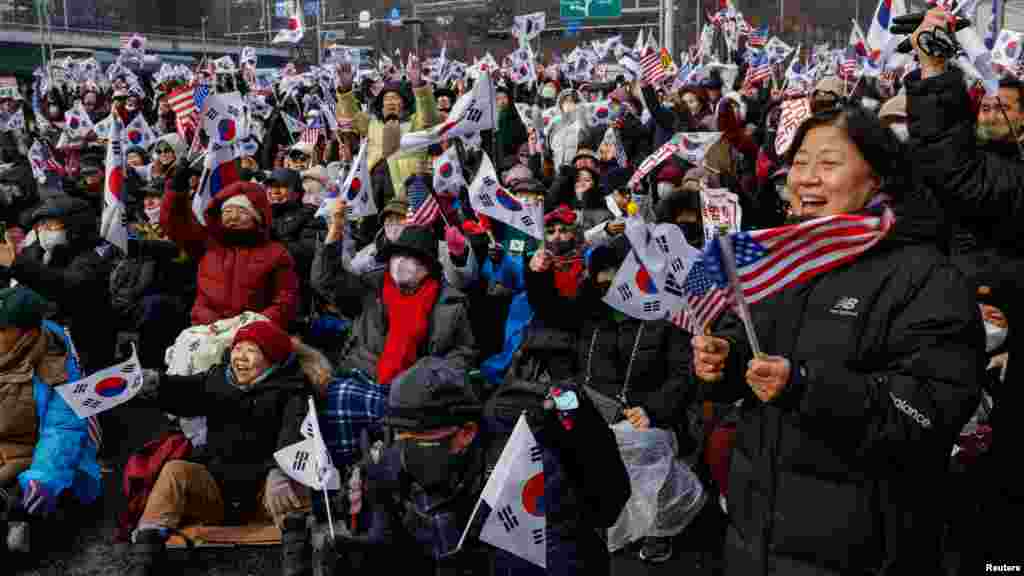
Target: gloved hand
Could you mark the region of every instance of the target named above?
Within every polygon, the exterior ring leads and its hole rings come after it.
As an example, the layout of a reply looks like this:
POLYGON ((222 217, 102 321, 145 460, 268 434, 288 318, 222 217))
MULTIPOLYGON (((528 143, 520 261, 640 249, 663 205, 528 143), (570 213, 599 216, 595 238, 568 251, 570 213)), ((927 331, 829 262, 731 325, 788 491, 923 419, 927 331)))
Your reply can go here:
POLYGON ((55 512, 57 500, 56 497, 40 480, 29 480, 27 487, 22 495, 21 506, 26 513, 35 516, 45 517, 55 512))
POLYGON ((148 369, 143 369, 143 381, 142 388, 140 392, 140 396, 147 398, 154 398, 157 396, 161 380, 161 375, 159 371, 148 369))
POLYGON ((445 235, 445 239, 449 253, 453 256, 461 257, 465 255, 467 244, 465 236, 454 226, 450 226, 446 228, 445 235))
POLYGON ((300 509, 303 505, 300 494, 304 488, 288 478, 279 468, 274 468, 268 472, 265 489, 264 505, 277 522, 290 512, 300 509))

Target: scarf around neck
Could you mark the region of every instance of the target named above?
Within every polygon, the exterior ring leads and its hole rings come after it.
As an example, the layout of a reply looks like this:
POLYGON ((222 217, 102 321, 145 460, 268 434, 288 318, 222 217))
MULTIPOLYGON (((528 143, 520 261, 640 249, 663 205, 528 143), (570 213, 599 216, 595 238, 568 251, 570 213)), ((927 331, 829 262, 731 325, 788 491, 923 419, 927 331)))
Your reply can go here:
POLYGON ((393 378, 410 367, 416 362, 419 348, 428 336, 430 314, 440 293, 440 283, 435 277, 427 277, 414 294, 404 295, 387 272, 384 276, 383 299, 388 325, 388 331, 383 349, 379 357, 377 367, 377 383, 383 385, 388 385, 393 378))

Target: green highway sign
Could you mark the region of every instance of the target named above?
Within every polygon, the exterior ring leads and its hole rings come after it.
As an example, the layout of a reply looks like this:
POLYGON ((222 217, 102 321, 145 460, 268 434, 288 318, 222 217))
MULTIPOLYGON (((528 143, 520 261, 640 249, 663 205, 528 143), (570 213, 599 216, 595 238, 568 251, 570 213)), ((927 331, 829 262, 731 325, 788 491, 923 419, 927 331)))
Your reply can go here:
POLYGON ((560 0, 560 19, 610 18, 616 18, 621 17, 622 11, 622 4, 621 0, 560 0))

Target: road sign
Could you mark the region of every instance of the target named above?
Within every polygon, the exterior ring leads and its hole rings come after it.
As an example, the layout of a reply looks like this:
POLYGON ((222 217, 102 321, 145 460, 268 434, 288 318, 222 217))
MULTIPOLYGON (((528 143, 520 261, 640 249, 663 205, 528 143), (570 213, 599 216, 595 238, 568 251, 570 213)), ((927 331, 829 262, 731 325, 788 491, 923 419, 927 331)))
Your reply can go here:
POLYGON ((560 18, 564 20, 591 18, 617 18, 622 16, 622 4, 621 0, 560 0, 560 18))

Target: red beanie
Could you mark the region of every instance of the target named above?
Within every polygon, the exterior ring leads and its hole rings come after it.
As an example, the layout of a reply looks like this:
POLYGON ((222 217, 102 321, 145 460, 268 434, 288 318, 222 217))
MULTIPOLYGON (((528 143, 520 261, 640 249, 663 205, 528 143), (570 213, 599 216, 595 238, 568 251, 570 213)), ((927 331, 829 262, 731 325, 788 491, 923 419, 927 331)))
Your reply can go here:
POLYGON ((259 321, 247 325, 238 330, 232 342, 232 347, 244 341, 251 342, 257 345, 271 364, 276 365, 281 364, 287 360, 294 350, 290 337, 273 323, 265 321, 259 321))

